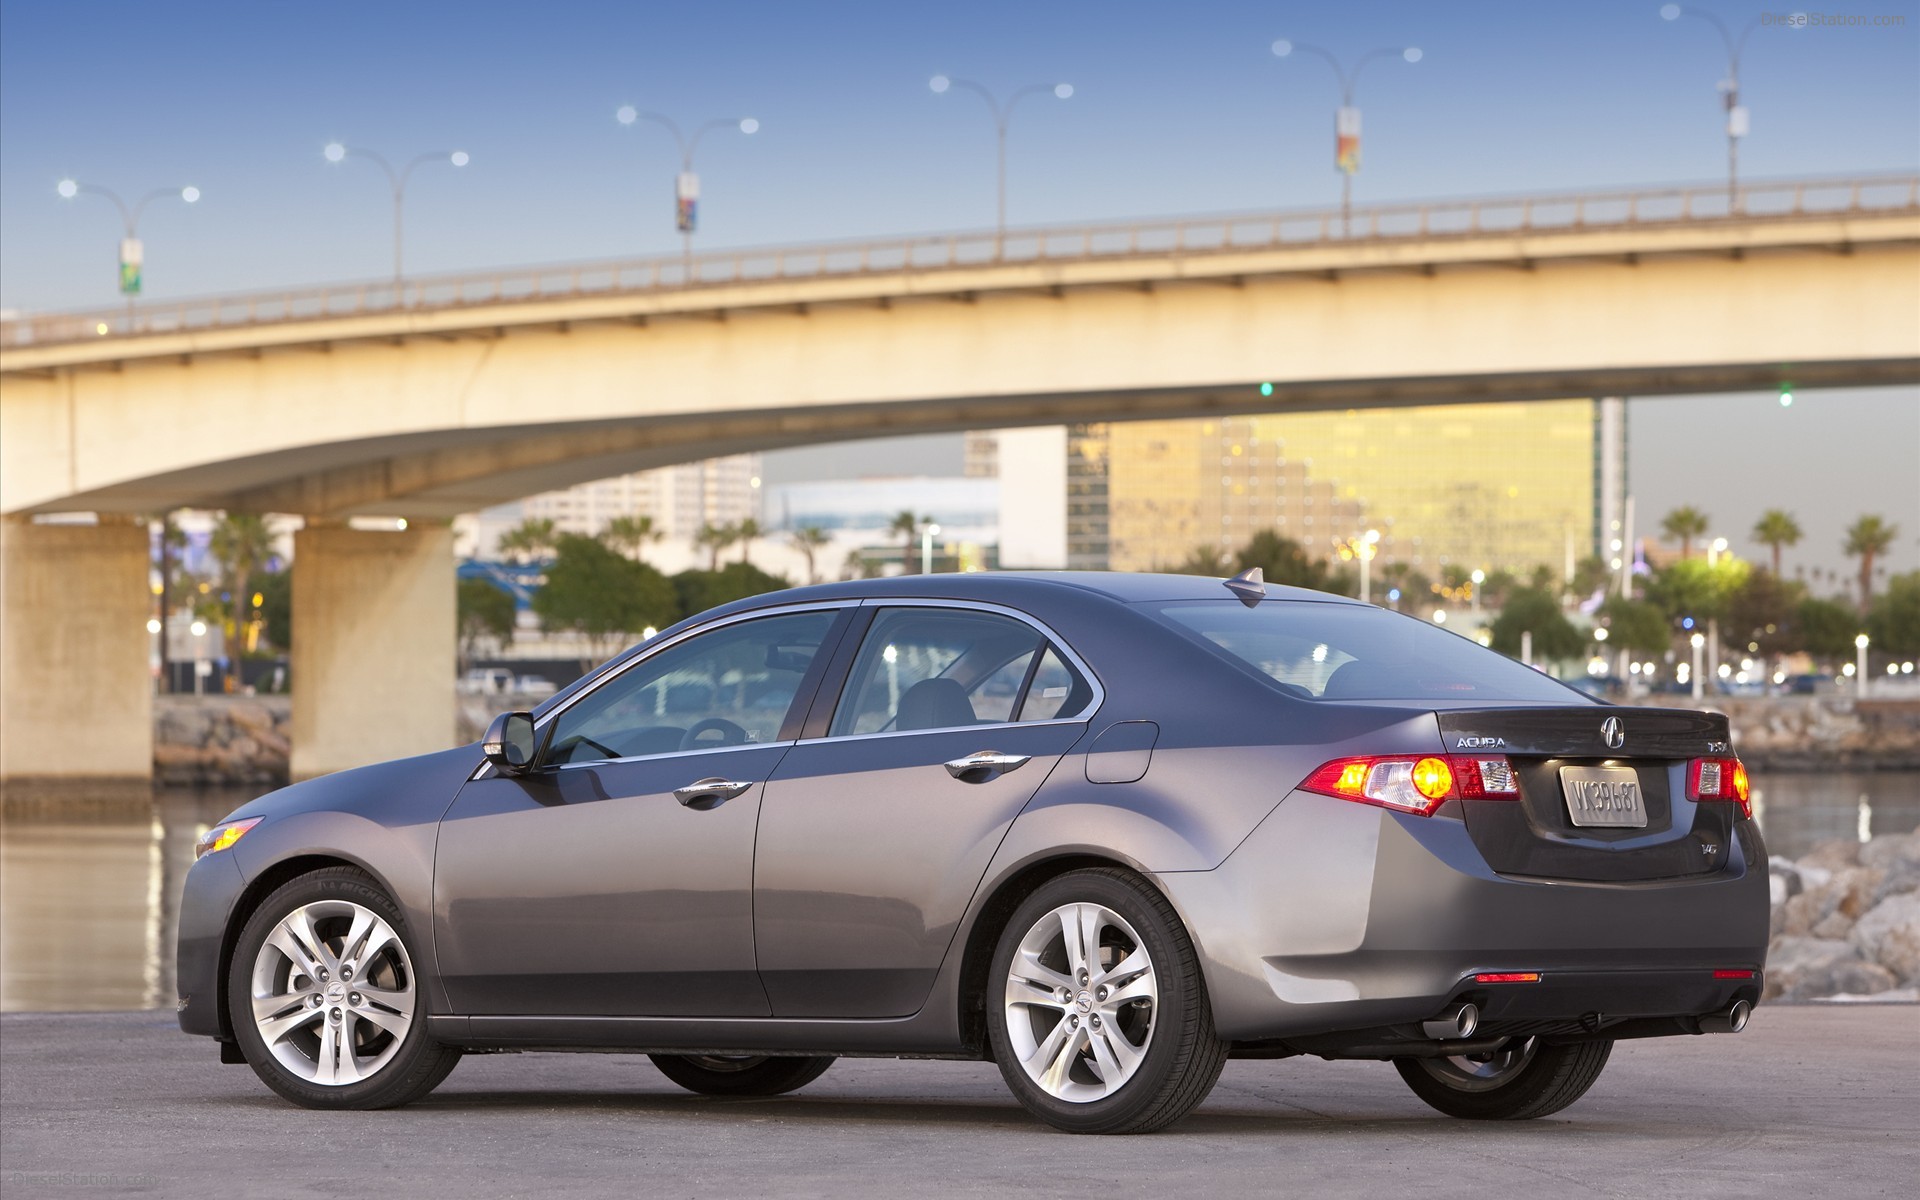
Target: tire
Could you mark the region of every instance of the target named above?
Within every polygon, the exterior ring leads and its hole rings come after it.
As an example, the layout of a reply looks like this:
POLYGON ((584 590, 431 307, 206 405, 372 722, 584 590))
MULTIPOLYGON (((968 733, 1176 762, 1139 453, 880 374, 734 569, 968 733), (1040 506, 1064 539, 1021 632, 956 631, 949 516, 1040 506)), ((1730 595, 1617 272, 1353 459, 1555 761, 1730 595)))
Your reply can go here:
POLYGON ((1211 1007, 1191 939, 1167 899, 1145 881, 1119 869, 1098 868, 1069 872, 1042 885, 1015 910, 1001 936, 991 965, 985 1000, 991 1050, 1013 1095, 1037 1118, 1066 1132, 1105 1134, 1147 1133, 1176 1123, 1204 1100, 1219 1078, 1229 1048, 1215 1033, 1211 1007))
POLYGON ((792 1092, 819 1078, 836 1060, 832 1057, 812 1057, 681 1055, 650 1055, 652 1062, 672 1082, 694 1093, 715 1096, 773 1096, 792 1092))
POLYGON ((1535 1039, 1516 1039, 1497 1054, 1437 1059, 1398 1058, 1393 1063, 1411 1090, 1431 1107, 1449 1116, 1474 1120, 1528 1120, 1556 1113, 1580 1099, 1596 1081, 1609 1058, 1614 1042, 1603 1040, 1557 1045, 1543 1045, 1535 1039))
POLYGON ((425 986, 413 964, 422 960, 398 906, 367 873, 345 866, 321 869, 294 879, 270 894, 249 917, 235 946, 227 979, 229 1008, 236 1040, 243 1057, 267 1086, 295 1104, 318 1109, 378 1109, 403 1105, 430 1093, 457 1064, 462 1052, 428 1036, 425 986))

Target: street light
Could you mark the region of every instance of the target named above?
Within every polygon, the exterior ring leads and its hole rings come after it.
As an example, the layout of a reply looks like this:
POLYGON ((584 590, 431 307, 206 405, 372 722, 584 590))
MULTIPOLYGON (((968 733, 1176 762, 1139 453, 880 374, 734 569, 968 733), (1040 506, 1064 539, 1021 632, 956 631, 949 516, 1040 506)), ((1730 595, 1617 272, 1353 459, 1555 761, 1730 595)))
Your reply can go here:
POLYGON ((932 564, 933 540, 941 531, 939 524, 931 523, 922 528, 921 574, 930 574, 933 570, 932 564))
POLYGON ((1361 56, 1350 71, 1346 70, 1336 56, 1321 47, 1282 39, 1272 42, 1272 53, 1279 58, 1289 57, 1295 50, 1316 56, 1329 64, 1335 73, 1341 89, 1341 105, 1336 114, 1336 169, 1342 175, 1342 237, 1350 235, 1351 178, 1360 168, 1361 115, 1353 101, 1354 87, 1362 70, 1373 60, 1397 56, 1410 65, 1419 62, 1424 52, 1417 47, 1391 47, 1372 50, 1361 56))
POLYGON ((124 235, 120 244, 118 289, 127 299, 128 313, 131 318, 135 298, 142 290, 143 246, 138 237, 137 228, 139 220, 146 207, 154 200, 167 196, 178 196, 184 203, 193 204, 201 198, 201 190, 192 185, 152 190, 130 206, 115 192, 107 188, 80 182, 70 177, 59 180, 56 190, 62 199, 72 199, 83 193, 102 196, 112 202, 118 210, 123 221, 124 235))
POLYGON ((1857 651, 1857 665, 1855 676, 1858 687, 1857 696, 1864 699, 1868 686, 1868 649, 1870 642, 1869 635, 1862 631, 1854 640, 1857 651))
POLYGON ((696 127, 689 138, 674 120, 663 114, 641 111, 628 104, 616 109, 616 120, 623 125, 632 125, 642 121, 662 126, 672 134, 681 155, 681 170, 676 180, 676 227, 682 236, 684 257, 689 283, 691 279, 692 237, 697 227, 698 178, 694 171, 694 155, 701 140, 710 130, 732 126, 744 135, 753 135, 761 126, 756 118, 718 118, 709 120, 696 127))
POLYGON ((1052 85, 1030 85, 1017 89, 1002 104, 988 88, 976 82, 942 74, 933 76, 929 82, 930 90, 936 94, 944 94, 955 87, 977 94, 987 103, 996 127, 997 145, 997 208, 995 250, 996 259, 1003 257, 1006 226, 1006 151, 1008 127, 1014 109, 1020 100, 1030 95, 1050 93, 1060 100, 1070 99, 1075 89, 1068 83, 1052 85))
POLYGON ((1483 569, 1475 569, 1469 577, 1472 585, 1471 594, 1471 610, 1477 616, 1481 609, 1481 588, 1485 581, 1486 575, 1483 569))
POLYGON ((1717 86, 1723 97, 1723 105, 1727 115, 1726 126, 1728 157, 1728 205, 1730 214, 1737 211, 1737 172, 1739 139, 1747 135, 1750 128, 1749 110, 1739 102, 1739 62, 1746 40, 1762 22, 1761 16, 1751 19, 1736 37, 1715 14, 1703 9, 1668 2, 1659 11, 1665 21, 1674 21, 1684 15, 1708 21, 1721 36, 1728 56, 1728 75, 1717 86))
POLYGON ((328 162, 337 164, 349 157, 365 158, 375 163, 385 173, 391 188, 394 212, 393 268, 396 306, 401 302, 400 290, 403 277, 403 209, 405 192, 412 173, 420 166, 431 162, 444 161, 456 168, 465 167, 470 161, 470 155, 462 150, 432 152, 418 155, 396 171, 386 158, 374 151, 348 146, 336 141, 325 146, 323 153, 328 162))
POLYGON ((1702 670, 1702 652, 1706 639, 1702 633, 1694 631, 1689 640, 1692 651, 1692 659, 1690 673, 1691 695, 1696 701, 1703 696, 1702 670))

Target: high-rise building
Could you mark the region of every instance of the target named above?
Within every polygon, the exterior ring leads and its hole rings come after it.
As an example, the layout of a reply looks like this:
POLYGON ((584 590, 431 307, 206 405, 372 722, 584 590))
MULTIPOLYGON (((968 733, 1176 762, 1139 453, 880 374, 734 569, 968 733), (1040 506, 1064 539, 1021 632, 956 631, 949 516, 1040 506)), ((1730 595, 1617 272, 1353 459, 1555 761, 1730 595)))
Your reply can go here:
POLYGON ((1583 400, 1497 403, 1077 425, 1066 428, 1058 453, 1064 458, 1064 529, 1057 545, 1008 555, 1008 504, 1022 514, 1046 511, 1042 498, 1018 496, 1023 488, 1055 486, 1044 471, 1008 471, 1007 439, 1040 432, 1001 432, 1002 561, 1010 565, 1062 565, 1079 569, 1149 570, 1171 568, 1204 546, 1228 553, 1262 530, 1273 529, 1315 553, 1332 555, 1337 542, 1377 528, 1380 557, 1435 574, 1444 566, 1523 571, 1545 564, 1562 571, 1571 559, 1611 555, 1626 489, 1624 402, 1583 400))

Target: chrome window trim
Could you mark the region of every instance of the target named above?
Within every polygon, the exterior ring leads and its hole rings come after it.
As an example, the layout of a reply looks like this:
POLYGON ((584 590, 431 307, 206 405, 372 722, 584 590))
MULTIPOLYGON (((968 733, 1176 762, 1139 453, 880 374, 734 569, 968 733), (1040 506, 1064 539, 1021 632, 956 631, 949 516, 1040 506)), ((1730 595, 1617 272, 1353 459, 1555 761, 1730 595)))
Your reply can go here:
POLYGON ((709 754, 771 748, 789 748, 797 743, 792 740, 763 743, 753 742, 731 745, 639 755, 556 764, 545 769, 555 772, 633 763, 644 761, 650 762, 703 754, 709 754))
MULTIPOLYGON (((856 602, 863 608, 895 608, 904 607, 957 609, 1007 617, 1025 624, 1040 634, 1047 645, 1059 651, 1089 684, 1093 695, 1081 714, 1075 717, 1028 721, 1008 721, 914 730, 887 730, 858 734, 827 735, 816 738, 801 738, 796 744, 810 744, 926 735, 967 731, 988 731, 1047 726, 1088 724, 1105 702, 1105 690, 1100 678, 1068 643, 1043 622, 1019 610, 990 602, 916 597, 912 598, 870 598, 856 602)), ((841 699, 851 681, 851 672, 841 684, 841 699)), ((871 623, 862 638, 872 632, 871 623)))

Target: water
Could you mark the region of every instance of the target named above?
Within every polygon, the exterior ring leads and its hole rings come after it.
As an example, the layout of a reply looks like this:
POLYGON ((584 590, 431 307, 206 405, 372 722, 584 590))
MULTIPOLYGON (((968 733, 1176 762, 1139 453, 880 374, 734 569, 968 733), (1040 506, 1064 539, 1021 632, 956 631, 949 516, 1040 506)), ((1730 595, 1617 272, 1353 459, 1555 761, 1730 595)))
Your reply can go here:
MULTIPOLYGON (((174 999, 174 948, 180 893, 198 835, 257 790, 164 788, 132 791, 64 790, 57 794, 24 796, 12 789, 0 825, 0 1011, 89 1011, 172 1007, 174 999)), ((1795 858, 1822 841, 1907 832, 1920 826, 1920 772, 1757 775, 1754 802, 1771 853, 1795 858)))

